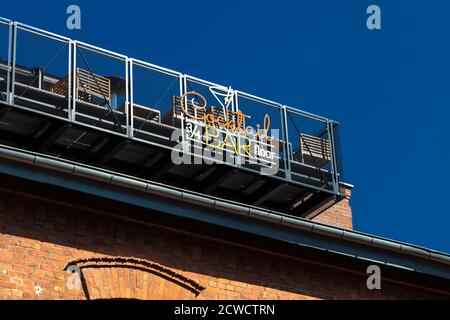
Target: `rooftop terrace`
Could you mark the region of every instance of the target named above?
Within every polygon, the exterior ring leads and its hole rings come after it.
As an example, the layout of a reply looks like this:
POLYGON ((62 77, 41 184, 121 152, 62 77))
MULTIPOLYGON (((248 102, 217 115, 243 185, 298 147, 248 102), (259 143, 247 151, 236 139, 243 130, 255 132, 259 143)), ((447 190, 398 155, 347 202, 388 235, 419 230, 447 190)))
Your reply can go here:
POLYGON ((303 217, 331 205, 342 198, 339 186, 343 179, 339 151, 338 122, 217 84, 19 23, 0 18, 0 143, 7 146, 43 154, 129 175, 137 178, 169 185, 220 198, 228 199, 248 205, 280 211, 292 216, 303 217), (183 151, 193 160, 204 160, 194 163, 174 164, 173 151, 183 151), (203 161, 215 159, 214 165, 203 161), (178 131, 181 135, 174 139, 178 131))

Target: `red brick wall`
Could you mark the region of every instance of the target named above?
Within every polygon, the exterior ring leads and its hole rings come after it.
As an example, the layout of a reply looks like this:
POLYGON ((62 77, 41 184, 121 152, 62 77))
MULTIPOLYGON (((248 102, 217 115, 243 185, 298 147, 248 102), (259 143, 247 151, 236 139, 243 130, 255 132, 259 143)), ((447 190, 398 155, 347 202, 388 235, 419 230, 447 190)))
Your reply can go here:
POLYGON ((0 299, 86 299, 88 295, 92 299, 103 298, 176 299, 304 299, 369 298, 419 298, 444 297, 443 293, 394 282, 383 280, 383 291, 370 291, 366 289, 366 276, 363 269, 359 273, 334 268, 333 260, 327 265, 311 263, 309 255, 301 259, 281 256, 173 231, 154 226, 136 224, 102 216, 43 200, 32 199, 27 196, 2 192, 0 196, 0 299), (82 287, 73 285, 74 274, 65 270, 68 266, 80 268, 84 281, 82 287), (121 260, 117 257, 127 257, 131 259, 121 260), (94 258, 105 257, 104 261, 94 258))
POLYGON ((352 209, 350 205, 351 193, 351 188, 348 186, 342 186, 341 191, 346 197, 338 203, 311 219, 313 221, 342 228, 351 230, 353 229, 352 216, 352 209))
POLYGON ((90 299, 117 299, 122 298, 143 300, 144 299, 175 299, 179 300, 188 299, 195 299, 205 288, 196 282, 185 277, 178 273, 157 264, 141 259, 118 257, 96 257, 73 263, 72 265, 77 267, 82 271, 73 273, 78 283, 78 288, 74 284, 68 289, 80 290, 81 281, 84 281, 83 293, 90 299))

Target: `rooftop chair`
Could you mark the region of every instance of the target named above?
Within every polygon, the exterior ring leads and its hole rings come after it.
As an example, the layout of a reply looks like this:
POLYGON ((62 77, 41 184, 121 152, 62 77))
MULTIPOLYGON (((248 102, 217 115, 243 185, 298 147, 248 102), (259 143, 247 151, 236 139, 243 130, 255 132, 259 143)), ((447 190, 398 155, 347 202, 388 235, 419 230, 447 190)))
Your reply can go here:
POLYGON ((300 139, 300 149, 294 153, 294 160, 302 162, 308 165, 316 167, 321 168, 327 164, 331 159, 331 146, 330 141, 319 137, 303 134, 301 134, 300 139))
MULTIPOLYGON (((172 96, 172 110, 167 113, 163 116, 162 123, 171 125, 175 127, 180 127, 181 125, 182 110, 181 109, 181 101, 179 96, 172 96)), ((195 107, 192 101, 188 100, 186 108, 188 112, 196 117, 203 117, 205 114, 205 110, 195 107)), ((194 103, 198 106, 200 104, 194 103)))
MULTIPOLYGON (((77 67, 76 72, 76 95, 77 99, 83 101, 87 102, 94 103, 99 100, 106 103, 111 104, 111 83, 110 79, 95 74, 77 67)), ((67 96, 68 90, 68 76, 67 76, 52 86, 52 92, 53 92, 67 96)))

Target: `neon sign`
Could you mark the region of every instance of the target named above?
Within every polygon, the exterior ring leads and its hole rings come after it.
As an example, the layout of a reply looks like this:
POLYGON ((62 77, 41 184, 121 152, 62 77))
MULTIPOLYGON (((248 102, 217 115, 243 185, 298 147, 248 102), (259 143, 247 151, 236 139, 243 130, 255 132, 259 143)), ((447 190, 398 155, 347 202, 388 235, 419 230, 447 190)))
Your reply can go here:
POLYGON ((218 99, 222 106, 224 113, 219 115, 206 111, 207 102, 203 95, 195 91, 191 91, 181 95, 181 110, 185 118, 185 128, 188 140, 191 140, 203 143, 207 147, 226 151, 232 153, 237 156, 242 156, 247 159, 264 161, 267 165, 273 163, 277 156, 275 143, 277 140, 269 134, 271 124, 271 120, 270 116, 266 114, 263 119, 262 125, 258 124, 255 126, 245 126, 245 120, 252 117, 239 110, 237 111, 228 112, 228 107, 232 98, 227 94, 225 100, 226 106, 218 99), (190 109, 187 104, 189 95, 194 97, 191 100, 190 109))

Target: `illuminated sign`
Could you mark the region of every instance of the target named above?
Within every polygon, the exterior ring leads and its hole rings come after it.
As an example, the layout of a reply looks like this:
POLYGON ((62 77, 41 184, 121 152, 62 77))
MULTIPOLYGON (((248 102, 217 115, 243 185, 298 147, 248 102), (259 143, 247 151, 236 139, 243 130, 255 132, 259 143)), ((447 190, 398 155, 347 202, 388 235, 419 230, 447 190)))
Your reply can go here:
POLYGON ((224 94, 220 93, 221 96, 212 88, 210 90, 219 102, 222 108, 217 108, 212 105, 210 110, 207 110, 207 101, 203 95, 195 91, 191 91, 182 95, 180 99, 184 131, 183 138, 185 142, 191 142, 210 150, 221 150, 227 157, 227 161, 233 161, 237 158, 244 159, 247 163, 256 164, 266 167, 278 166, 278 140, 269 133, 277 130, 271 130, 271 120, 270 116, 266 114, 261 120, 261 124, 259 123, 253 126, 244 124, 253 117, 239 110, 229 110, 234 98, 233 93, 228 92, 224 94), (225 97, 224 102, 219 98, 225 97))

